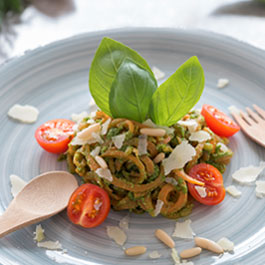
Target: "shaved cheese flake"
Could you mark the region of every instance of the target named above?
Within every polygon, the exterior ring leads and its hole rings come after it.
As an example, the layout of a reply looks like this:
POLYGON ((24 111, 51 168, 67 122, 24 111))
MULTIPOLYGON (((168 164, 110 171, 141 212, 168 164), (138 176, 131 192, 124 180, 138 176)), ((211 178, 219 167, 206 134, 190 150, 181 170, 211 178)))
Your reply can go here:
POLYGON ((231 114, 235 113, 236 114, 240 114, 240 112, 238 108, 236 106, 232 105, 228 107, 228 109, 231 114))
POLYGON ((138 142, 138 154, 141 155, 147 154, 147 135, 141 135, 137 138, 139 139, 138 142))
POLYGON ((232 178, 242 184, 249 184, 255 181, 261 172, 264 170, 265 166, 265 162, 263 161, 261 161, 259 166, 253 166, 243 167, 238 170, 232 174, 232 178))
POLYGON ((100 146, 96 146, 90 153, 91 156, 95 157, 99 155, 101 149, 100 146))
POLYGON ((175 264, 179 264, 180 262, 180 258, 176 249, 174 248, 172 248, 171 255, 172 259, 174 260, 175 264))
POLYGON ((176 129, 165 126, 159 126, 154 123, 153 123, 151 119, 147 119, 147 120, 143 122, 143 125, 150 126, 148 127, 155 128, 160 128, 165 130, 167 134, 174 134, 174 130, 176 129))
POLYGON ((124 230, 128 230, 129 228, 129 215, 124 216, 122 219, 121 219, 119 223, 119 227, 123 229, 124 230))
POLYGON ((225 237, 222 238, 218 241, 217 242, 218 245, 222 247, 221 248, 225 251, 233 251, 234 249, 234 243, 227 238, 225 237))
POLYGON ((42 242, 38 242, 37 245, 39 247, 49 249, 51 250, 62 249, 62 246, 60 242, 58 241, 46 241, 42 242))
POLYGON ((113 239, 116 243, 117 244, 121 246, 123 246, 127 239, 127 236, 123 230, 122 230, 117 226, 107 226, 107 234, 109 238, 113 239))
POLYGON ((124 139, 125 141, 126 134, 124 134, 126 133, 115 136, 112 137, 112 140, 114 144, 117 149, 120 149, 123 145, 124 139))
POLYGON ((191 133, 190 137, 189 138, 190 141, 204 142, 211 139, 211 137, 209 133, 205 131, 201 130, 196 132, 191 133))
POLYGON ((87 140, 81 139, 77 136, 75 136, 70 143, 70 145, 76 146, 74 145, 83 145, 87 143, 87 140))
POLYGON ((154 211, 154 216, 155 216, 159 215, 164 204, 164 202, 163 201, 158 199, 156 203, 156 205, 154 211))
POLYGON ((163 164, 165 172, 165 175, 167 175, 174 169, 179 169, 184 167, 187 162, 189 162, 196 153, 195 149, 192 145, 187 142, 189 141, 183 140, 181 144, 177 145, 173 150, 169 157, 163 160, 163 164))
POLYGON ((195 185, 194 187, 200 196, 201 198, 205 198, 207 195, 206 188, 202 186, 195 185))
POLYGON ((187 120, 183 121, 181 120, 177 122, 180 126, 186 127, 189 131, 191 133, 195 132, 198 127, 198 122, 195 120, 193 119, 189 119, 191 120, 187 120))
POLYGON ((219 80, 218 78, 217 86, 218 88, 222 88, 226 87, 229 83, 229 79, 224 78, 220 78, 219 80))
POLYGON ((98 175, 98 176, 109 181, 110 182, 112 182, 113 178, 111 172, 107 167, 107 169, 99 168, 94 172, 98 175))
POLYGON ((265 181, 256 181, 256 190, 255 188, 256 196, 259 198, 264 198, 265 196, 265 181))
POLYGON ((33 239, 38 242, 42 241, 45 237, 44 234, 44 230, 41 225, 42 224, 38 224, 36 227, 35 232, 32 233, 36 236, 33 238, 33 239))
POLYGON ((171 177, 166 177, 165 180, 165 182, 173 185, 178 186, 178 183, 175 178, 171 177))
POLYGON ((152 259, 157 259, 161 257, 162 255, 162 254, 155 250, 156 251, 151 251, 153 252, 149 253, 149 257, 152 259))
POLYGON ((160 69, 155 66, 152 67, 152 72, 153 72, 156 79, 157 80, 163 79, 165 77, 165 73, 160 70, 160 69))
POLYGON ((82 112, 78 114, 74 113, 71 115, 71 118, 74 122, 79 123, 85 118, 89 116, 89 114, 85 111, 82 112))
POLYGON ((13 175, 10 175, 11 189, 11 193, 13 196, 14 197, 22 190, 27 183, 27 182, 20 178, 19 176, 15 175, 11 174, 13 175))
POLYGON ((28 123, 33 123, 37 120, 39 113, 38 109, 33 106, 27 105, 22 105, 16 104, 10 108, 8 112, 8 116, 21 122, 28 123))
POLYGON ((227 193, 236 198, 239 198, 241 196, 242 192, 237 189, 234 185, 231 185, 227 187, 226 188, 227 193))
POLYGON ((101 144, 105 143, 104 142, 99 134, 99 133, 92 132, 92 135, 93 139, 87 142, 89 143, 89 144, 97 142, 101 144))
POLYGON ((175 237, 189 239, 193 238, 193 234, 194 235, 196 234, 192 231, 191 224, 192 223, 190 219, 185 220, 187 221, 181 222, 176 222, 175 229, 172 235, 172 237, 175 237))
POLYGON ((107 121, 102 124, 101 135, 106 135, 106 134, 108 130, 109 125, 111 121, 111 119, 107 119, 107 121))
POLYGON ((227 146, 224 144, 220 142, 219 141, 216 145, 216 147, 219 147, 221 151, 225 153, 226 152, 229 150, 227 146))

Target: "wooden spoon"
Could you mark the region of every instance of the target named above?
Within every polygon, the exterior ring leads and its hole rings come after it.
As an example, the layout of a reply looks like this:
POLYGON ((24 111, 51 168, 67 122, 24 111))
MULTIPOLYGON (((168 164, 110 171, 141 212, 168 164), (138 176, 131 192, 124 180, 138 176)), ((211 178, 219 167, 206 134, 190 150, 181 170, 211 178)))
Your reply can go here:
POLYGON ((78 183, 73 175, 64 171, 51 171, 40 175, 31 180, 17 195, 12 201, 6 210, 0 218, 0 238, 14 231, 35 223, 39 222, 56 214, 65 209, 71 195, 78 186, 78 183))

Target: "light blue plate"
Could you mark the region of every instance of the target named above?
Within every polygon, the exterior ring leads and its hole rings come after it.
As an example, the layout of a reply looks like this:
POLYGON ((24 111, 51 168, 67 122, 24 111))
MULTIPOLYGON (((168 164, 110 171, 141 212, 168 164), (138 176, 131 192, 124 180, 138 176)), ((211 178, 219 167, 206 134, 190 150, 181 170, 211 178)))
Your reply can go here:
MULTIPOLYGON (((1 108, 0 125, 0 177, 0 214, 7 207, 11 199, 9 178, 10 174, 16 174, 27 180, 45 171, 56 169, 66 169, 65 163, 57 162, 56 156, 45 152, 35 143, 34 132, 39 125, 48 120, 56 118, 70 118, 71 113, 77 113, 89 109, 90 94, 88 88, 88 75, 89 67, 95 51, 102 37, 107 36, 127 44, 142 54, 152 66, 157 66, 169 76, 186 60, 196 54, 204 67, 206 78, 206 87, 198 106, 206 103, 214 105, 227 113, 230 104, 242 108, 256 104, 265 107, 265 52, 227 37, 200 31, 185 31, 169 29, 127 29, 85 34, 65 40, 37 49, 0 67, 0 104, 1 108), (22 124, 6 117, 8 110, 14 103, 29 104, 37 107, 40 112, 39 120, 33 125, 22 124), (227 78, 231 81, 227 87, 218 90, 216 85, 219 78, 227 78)), ((12 264, 78 264, 173 264, 170 254, 170 250, 154 237, 154 229, 161 228, 172 234, 175 222, 162 217, 152 218, 147 215, 131 215, 127 242, 125 246, 144 245, 148 248, 147 253, 139 257, 128 258, 123 254, 123 250, 106 236, 106 225, 117 225, 121 217, 126 216, 127 212, 112 212, 104 224, 97 228, 85 229, 72 225, 64 212, 42 223, 48 240, 59 240, 68 252, 46 250, 37 247, 33 240, 34 225, 0 239, 0 264, 12 264), (153 250, 161 251, 162 257, 157 260, 151 260, 148 255, 153 250)), ((226 253, 220 257, 204 250, 199 257, 191 259, 196 264, 264 264, 265 256, 265 199, 256 199, 254 186, 239 186, 243 196, 239 199, 234 199, 228 195, 220 205, 213 207, 196 205, 191 216, 193 230, 199 236, 217 240, 225 236, 235 243, 235 253, 226 253)), ((265 160, 265 149, 260 147, 240 133, 232 137, 230 145, 234 152, 234 156, 224 176, 225 187, 232 183, 231 174, 241 166, 258 165, 260 160, 265 160)), ((175 239, 178 252, 194 245, 192 240, 175 239)), ((264 174, 259 178, 264 179, 264 174)))

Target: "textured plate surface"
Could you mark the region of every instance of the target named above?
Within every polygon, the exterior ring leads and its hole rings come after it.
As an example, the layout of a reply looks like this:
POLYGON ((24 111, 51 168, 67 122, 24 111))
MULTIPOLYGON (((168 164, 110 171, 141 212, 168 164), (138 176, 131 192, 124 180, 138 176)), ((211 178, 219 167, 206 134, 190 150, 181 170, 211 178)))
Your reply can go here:
MULTIPOLYGON (((67 168, 63 162, 57 162, 57 157, 41 150, 34 139, 34 131, 41 124, 49 119, 60 118, 70 118, 71 113, 78 113, 89 108, 90 95, 88 88, 88 75, 89 67, 95 51, 102 37, 107 36, 123 42, 140 52, 147 60, 151 66, 156 66, 165 72, 167 76, 174 72, 185 60, 194 55, 198 56, 204 68, 206 76, 206 87, 198 106, 204 103, 213 104, 228 114, 227 106, 234 105, 241 108, 255 104, 265 107, 265 52, 226 37, 199 31, 183 31, 167 29, 130 29, 86 34, 52 44, 30 52, 22 57, 11 61, 0 68, 0 104, 1 108, 0 125, 0 156, 1 160, 0 173, 0 214, 7 207, 12 198, 10 191, 9 174, 17 174, 27 181, 44 171, 67 168), (33 125, 22 124, 8 118, 7 111, 14 103, 29 104, 37 107, 40 112, 38 121, 33 125), (227 87, 220 89, 215 85, 220 77, 227 78, 231 81, 227 87)), ((0 264, 6 264, 80 264, 173 264, 169 250, 154 237, 154 229, 161 228, 172 234, 175 222, 162 217, 152 218, 147 215, 130 214, 130 225, 126 247, 137 245, 145 245, 148 249, 147 253, 137 258, 125 257, 122 249, 109 239, 106 234, 106 225, 118 225, 119 220, 128 212, 111 212, 106 222, 97 228, 87 230, 73 225, 68 220, 64 212, 42 223, 48 240, 59 240, 68 252, 53 251, 37 248, 33 240, 34 225, 0 239, 0 264), (152 260, 147 256, 154 249, 163 254, 159 260, 152 260)), ((239 199, 233 199, 228 194, 222 204, 212 207, 196 205, 191 216, 193 230, 197 235, 217 240, 225 236, 235 243, 235 253, 226 253, 220 257, 205 251, 198 257, 191 259, 196 264, 264 264, 265 254, 265 199, 257 199, 255 195, 255 186, 239 186, 243 196, 239 199)), ((258 165, 260 160, 265 160, 265 149, 260 147, 240 133, 232 137, 230 143, 234 156, 224 175, 225 187, 232 183, 231 174, 241 166, 258 165)), ((177 251, 192 247, 194 241, 175 239, 177 251)), ((259 179, 265 179, 264 172, 259 179)))

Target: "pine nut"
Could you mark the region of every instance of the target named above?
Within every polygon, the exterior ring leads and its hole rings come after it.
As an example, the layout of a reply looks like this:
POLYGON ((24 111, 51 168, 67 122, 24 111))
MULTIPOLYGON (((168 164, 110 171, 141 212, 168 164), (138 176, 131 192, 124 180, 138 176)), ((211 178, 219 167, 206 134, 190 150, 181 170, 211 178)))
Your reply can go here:
POLYGON ((140 128, 140 133, 143 134, 150 136, 161 137, 165 135, 166 133, 167 132, 163 129, 159 128, 142 128, 141 130, 140 128))
POLYGON ((188 249, 187 249, 180 252, 180 257, 183 259, 187 259, 195 256, 200 254, 202 250, 200 247, 196 247, 188 249))
POLYGON ((164 153, 160 153, 154 158, 153 162, 157 164, 158 163, 162 161, 165 157, 165 154, 164 153))
POLYGON ((146 251, 146 247, 142 246, 137 246, 133 247, 125 249, 125 254, 129 256, 134 256, 144 254, 146 251))
POLYGON ((96 124, 93 124, 83 130, 79 132, 78 131, 77 137, 80 139, 84 140, 88 140, 92 139, 92 133, 96 133, 100 131, 101 127, 102 126, 98 123, 94 123, 96 124))
POLYGON ((108 165, 107 164, 103 158, 99 156, 95 156, 95 159, 98 164, 101 168, 106 169, 108 168, 108 165))
POLYGON ((176 247, 175 246, 175 243, 171 237, 164 231, 161 229, 157 229, 155 232, 155 236, 165 244, 169 247, 172 248, 176 247))
POLYGON ((195 244, 200 247, 206 249, 215 253, 219 254, 223 253, 223 249, 215 242, 211 240, 205 238, 199 237, 195 237, 194 240, 195 240, 195 244))

